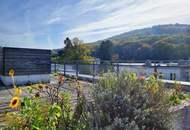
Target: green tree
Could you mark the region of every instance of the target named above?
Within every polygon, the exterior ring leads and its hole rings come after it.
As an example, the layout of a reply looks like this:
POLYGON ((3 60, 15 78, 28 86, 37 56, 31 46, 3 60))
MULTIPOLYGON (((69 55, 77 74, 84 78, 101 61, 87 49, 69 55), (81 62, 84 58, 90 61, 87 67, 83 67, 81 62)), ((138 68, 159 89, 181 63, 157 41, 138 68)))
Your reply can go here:
POLYGON ((63 58, 64 61, 72 61, 85 60, 83 61, 94 59, 89 55, 91 54, 91 50, 87 45, 83 44, 83 42, 77 38, 74 38, 72 41, 68 38, 66 38, 65 42, 64 40, 65 46, 65 47, 63 51, 64 51, 63 58))
POLYGON ((102 41, 101 45, 100 43, 99 54, 99 58, 102 60, 111 60, 112 59, 113 49, 113 43, 109 40, 105 40, 107 41, 102 41))
POLYGON ((175 52, 173 51, 174 49, 173 50, 173 45, 172 45, 165 43, 161 43, 159 44, 155 44, 157 45, 153 46, 152 51, 152 57, 153 55, 152 59, 157 60, 168 60, 172 59, 172 55, 173 56, 175 52))

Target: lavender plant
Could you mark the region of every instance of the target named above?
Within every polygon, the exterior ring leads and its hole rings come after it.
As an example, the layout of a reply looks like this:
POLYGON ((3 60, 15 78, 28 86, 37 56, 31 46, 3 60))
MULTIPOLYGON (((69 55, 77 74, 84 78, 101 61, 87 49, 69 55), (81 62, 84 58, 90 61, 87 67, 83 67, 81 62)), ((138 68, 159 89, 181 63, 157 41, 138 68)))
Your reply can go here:
POLYGON ((147 80, 142 79, 138 79, 136 75, 131 73, 122 72, 118 77, 113 74, 107 74, 102 77, 94 87, 92 93, 94 101, 91 113, 92 127, 95 129, 102 130, 106 129, 113 130, 169 130, 170 128, 171 113, 168 111, 171 106, 168 93, 165 89, 163 84, 158 81, 153 77, 151 77, 147 80))

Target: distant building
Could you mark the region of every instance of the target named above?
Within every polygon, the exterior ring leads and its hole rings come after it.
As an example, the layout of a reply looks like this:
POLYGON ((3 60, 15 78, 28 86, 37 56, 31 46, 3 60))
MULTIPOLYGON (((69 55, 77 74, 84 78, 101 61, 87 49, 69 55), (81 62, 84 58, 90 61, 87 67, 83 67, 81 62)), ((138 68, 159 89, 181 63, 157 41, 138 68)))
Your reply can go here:
MULTIPOLYGON (((118 63, 119 65, 119 70, 120 72, 124 70, 128 71, 129 72, 133 72, 137 74, 137 76, 143 76, 148 77, 150 75, 155 75, 160 79, 174 80, 181 81, 190 81, 190 60, 186 61, 179 61, 179 63, 149 63, 151 62, 145 63, 118 63)), ((115 66, 115 70, 117 69, 115 66)))
POLYGON ((34 49, 16 48, 8 47, 2 47, 4 48, 0 48, 0 82, 1 82, 5 85, 10 85, 12 84, 12 80, 8 73, 9 73, 9 70, 12 69, 15 71, 15 77, 14 75, 15 83, 18 84, 22 84, 38 82, 48 82, 49 80, 49 75, 51 72, 51 52, 50 50, 34 49))

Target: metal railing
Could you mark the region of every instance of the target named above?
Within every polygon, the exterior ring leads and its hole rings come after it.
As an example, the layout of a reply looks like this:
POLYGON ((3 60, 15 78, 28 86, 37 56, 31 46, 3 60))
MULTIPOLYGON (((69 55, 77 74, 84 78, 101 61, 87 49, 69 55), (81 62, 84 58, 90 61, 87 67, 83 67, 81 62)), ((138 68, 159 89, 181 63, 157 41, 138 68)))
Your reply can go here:
MULTIPOLYGON (((171 68, 176 67, 180 67, 181 65, 182 64, 181 61, 137 61, 131 62, 133 61, 123 62, 119 61, 115 62, 105 61, 94 61, 90 60, 92 61, 79 61, 59 62, 54 62, 51 64, 51 68, 52 72, 57 72, 62 74, 66 76, 71 76, 77 79, 81 79, 80 78, 89 80, 94 81, 104 73, 110 72, 114 73, 118 75, 121 71, 125 70, 127 71, 136 73, 139 77, 139 75, 144 75, 148 76, 155 73, 159 67, 165 67, 165 71, 167 71, 167 69, 170 73, 170 66, 171 68), (147 72, 146 73, 147 68, 151 70, 147 72)), ((184 68, 184 65, 188 68, 186 69, 190 69, 190 64, 187 64, 189 62, 190 63, 189 60, 185 61, 186 60, 183 60, 186 64, 182 65, 184 68)), ((167 77, 163 79, 171 79, 167 77)), ((186 81, 189 81, 190 79, 189 80, 186 81)))
POLYGON ((117 71, 114 70, 115 64, 99 64, 94 62, 88 63, 81 63, 78 62, 74 63, 52 63, 51 65, 51 69, 52 73, 60 73, 66 76, 70 76, 75 78, 78 79, 83 78, 90 80, 95 81, 100 75, 109 71, 117 73, 119 73, 119 69, 117 69, 117 71))

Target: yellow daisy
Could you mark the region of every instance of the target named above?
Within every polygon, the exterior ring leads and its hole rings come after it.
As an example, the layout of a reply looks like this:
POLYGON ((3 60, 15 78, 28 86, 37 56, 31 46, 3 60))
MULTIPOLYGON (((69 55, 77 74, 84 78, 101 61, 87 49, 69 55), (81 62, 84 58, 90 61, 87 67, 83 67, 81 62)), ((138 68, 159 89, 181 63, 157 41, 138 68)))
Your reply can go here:
POLYGON ((22 92, 21 88, 16 87, 15 90, 15 96, 19 96, 22 92))
POLYGON ((15 73, 14 69, 10 69, 8 73, 9 75, 9 76, 13 77, 15 73))
POLYGON ((14 108, 18 108, 20 104, 20 98, 18 96, 14 96, 11 100, 9 106, 9 107, 14 108))

